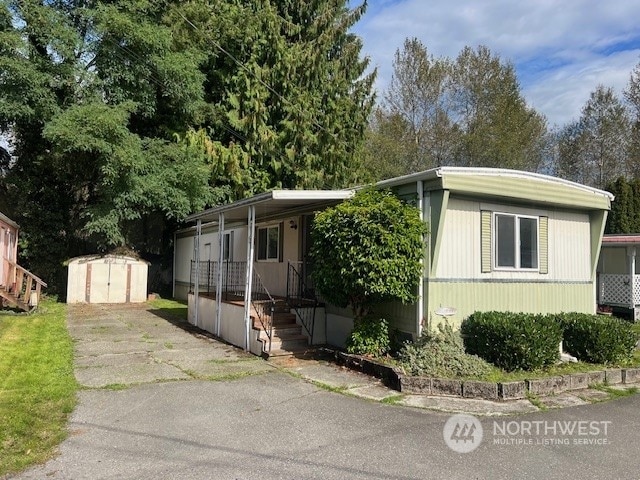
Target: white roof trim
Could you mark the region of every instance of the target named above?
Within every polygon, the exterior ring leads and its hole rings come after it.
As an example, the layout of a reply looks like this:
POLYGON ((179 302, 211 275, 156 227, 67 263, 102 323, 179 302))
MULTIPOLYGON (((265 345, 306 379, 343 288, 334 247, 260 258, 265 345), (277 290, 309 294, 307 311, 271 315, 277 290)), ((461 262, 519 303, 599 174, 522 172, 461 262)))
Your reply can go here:
POLYGON ((285 201, 313 202, 335 200, 344 200, 353 196, 354 190, 274 190, 243 199, 227 204, 218 206, 190 215, 185 218, 186 223, 209 217, 216 214, 236 209, 268 202, 272 202, 280 200, 285 201))

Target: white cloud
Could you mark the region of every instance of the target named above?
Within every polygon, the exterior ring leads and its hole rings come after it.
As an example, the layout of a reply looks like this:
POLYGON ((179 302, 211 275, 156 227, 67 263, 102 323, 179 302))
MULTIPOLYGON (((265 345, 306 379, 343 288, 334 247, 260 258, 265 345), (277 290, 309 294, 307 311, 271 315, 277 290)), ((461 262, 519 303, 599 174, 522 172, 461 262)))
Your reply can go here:
POLYGON ((464 46, 486 45, 503 59, 514 63, 527 101, 547 117, 551 124, 561 124, 578 117, 585 101, 599 83, 612 87, 619 92, 625 87, 632 69, 640 60, 640 0, 581 1, 577 0, 535 0, 524 2, 509 0, 459 0, 455 1, 433 0, 406 0, 402 1, 370 0, 368 11, 354 29, 364 40, 363 53, 371 57, 373 67, 378 67, 377 89, 383 90, 391 79, 394 53, 408 37, 418 37, 432 55, 455 58, 464 46))

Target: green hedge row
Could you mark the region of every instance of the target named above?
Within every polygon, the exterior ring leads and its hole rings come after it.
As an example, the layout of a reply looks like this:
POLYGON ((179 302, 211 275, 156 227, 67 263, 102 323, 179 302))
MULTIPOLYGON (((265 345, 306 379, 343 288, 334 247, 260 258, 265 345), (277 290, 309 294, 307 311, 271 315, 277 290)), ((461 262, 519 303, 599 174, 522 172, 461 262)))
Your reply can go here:
POLYGON ((507 371, 522 370, 534 370, 554 364, 559 360, 559 344, 562 338, 562 330, 559 323, 552 317, 548 316, 521 313, 503 312, 476 312, 462 322, 461 331, 467 352, 478 356, 507 371))
POLYGON ((548 315, 540 315, 506 312, 476 312, 462 322, 461 332, 467 352, 478 356, 507 371, 520 370, 533 370, 551 365, 559 360, 559 342, 563 340, 563 349, 582 361, 601 364, 619 364, 629 361, 632 357, 638 338, 631 325, 626 321, 610 317, 577 313, 567 313, 548 315))
POLYGON ((554 316, 563 330, 563 349, 582 361, 601 364, 619 364, 631 360, 638 338, 629 322, 613 317, 575 313, 565 313, 554 316))

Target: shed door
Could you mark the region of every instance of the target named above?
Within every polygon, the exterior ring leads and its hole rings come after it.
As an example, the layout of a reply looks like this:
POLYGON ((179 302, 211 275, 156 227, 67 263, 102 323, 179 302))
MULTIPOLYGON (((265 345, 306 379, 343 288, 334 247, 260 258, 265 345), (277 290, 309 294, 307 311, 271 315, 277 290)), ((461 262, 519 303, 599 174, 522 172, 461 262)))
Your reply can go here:
POLYGON ((124 263, 115 263, 108 260, 103 263, 97 263, 91 264, 90 277, 88 273, 87 281, 90 282, 90 293, 88 303, 125 303, 127 300, 127 269, 128 265, 124 263))

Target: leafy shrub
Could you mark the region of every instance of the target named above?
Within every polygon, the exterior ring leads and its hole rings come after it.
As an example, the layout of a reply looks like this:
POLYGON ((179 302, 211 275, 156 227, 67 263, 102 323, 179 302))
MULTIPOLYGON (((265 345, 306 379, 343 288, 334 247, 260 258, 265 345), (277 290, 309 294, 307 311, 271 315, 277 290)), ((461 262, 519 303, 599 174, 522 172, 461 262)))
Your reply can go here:
POLYGON ((575 313, 565 313, 554 316, 564 332, 563 336, 564 340, 563 345, 565 350, 582 361, 603 364, 618 364, 631 360, 638 338, 630 323, 613 317, 575 313))
POLYGON ((346 343, 348 353, 363 355, 381 356, 388 352, 391 345, 388 322, 384 319, 364 318, 354 324, 354 328, 346 343))
POLYGON ((554 364, 559 358, 559 344, 562 338, 562 330, 555 317, 522 313, 502 312, 476 312, 462 322, 461 330, 464 340, 464 344, 468 353, 475 354, 501 368, 508 371, 521 370, 534 370, 554 364))
POLYGON ((416 342, 405 344, 398 355, 401 364, 409 374, 442 377, 479 377, 491 372, 491 366, 479 357, 465 353, 464 346, 460 335, 452 330, 451 326, 445 323, 438 325, 438 332, 424 332, 416 342))
POLYGON ((355 196, 334 207, 326 209, 316 215, 311 233, 312 241, 311 255, 314 261, 313 278, 314 285, 328 302, 341 307, 351 306, 357 321, 366 317, 375 305, 391 301, 413 302, 416 298, 416 287, 422 278, 423 267, 421 263, 424 247, 424 236, 428 230, 416 207, 404 203, 390 192, 366 189, 356 192, 355 196))

